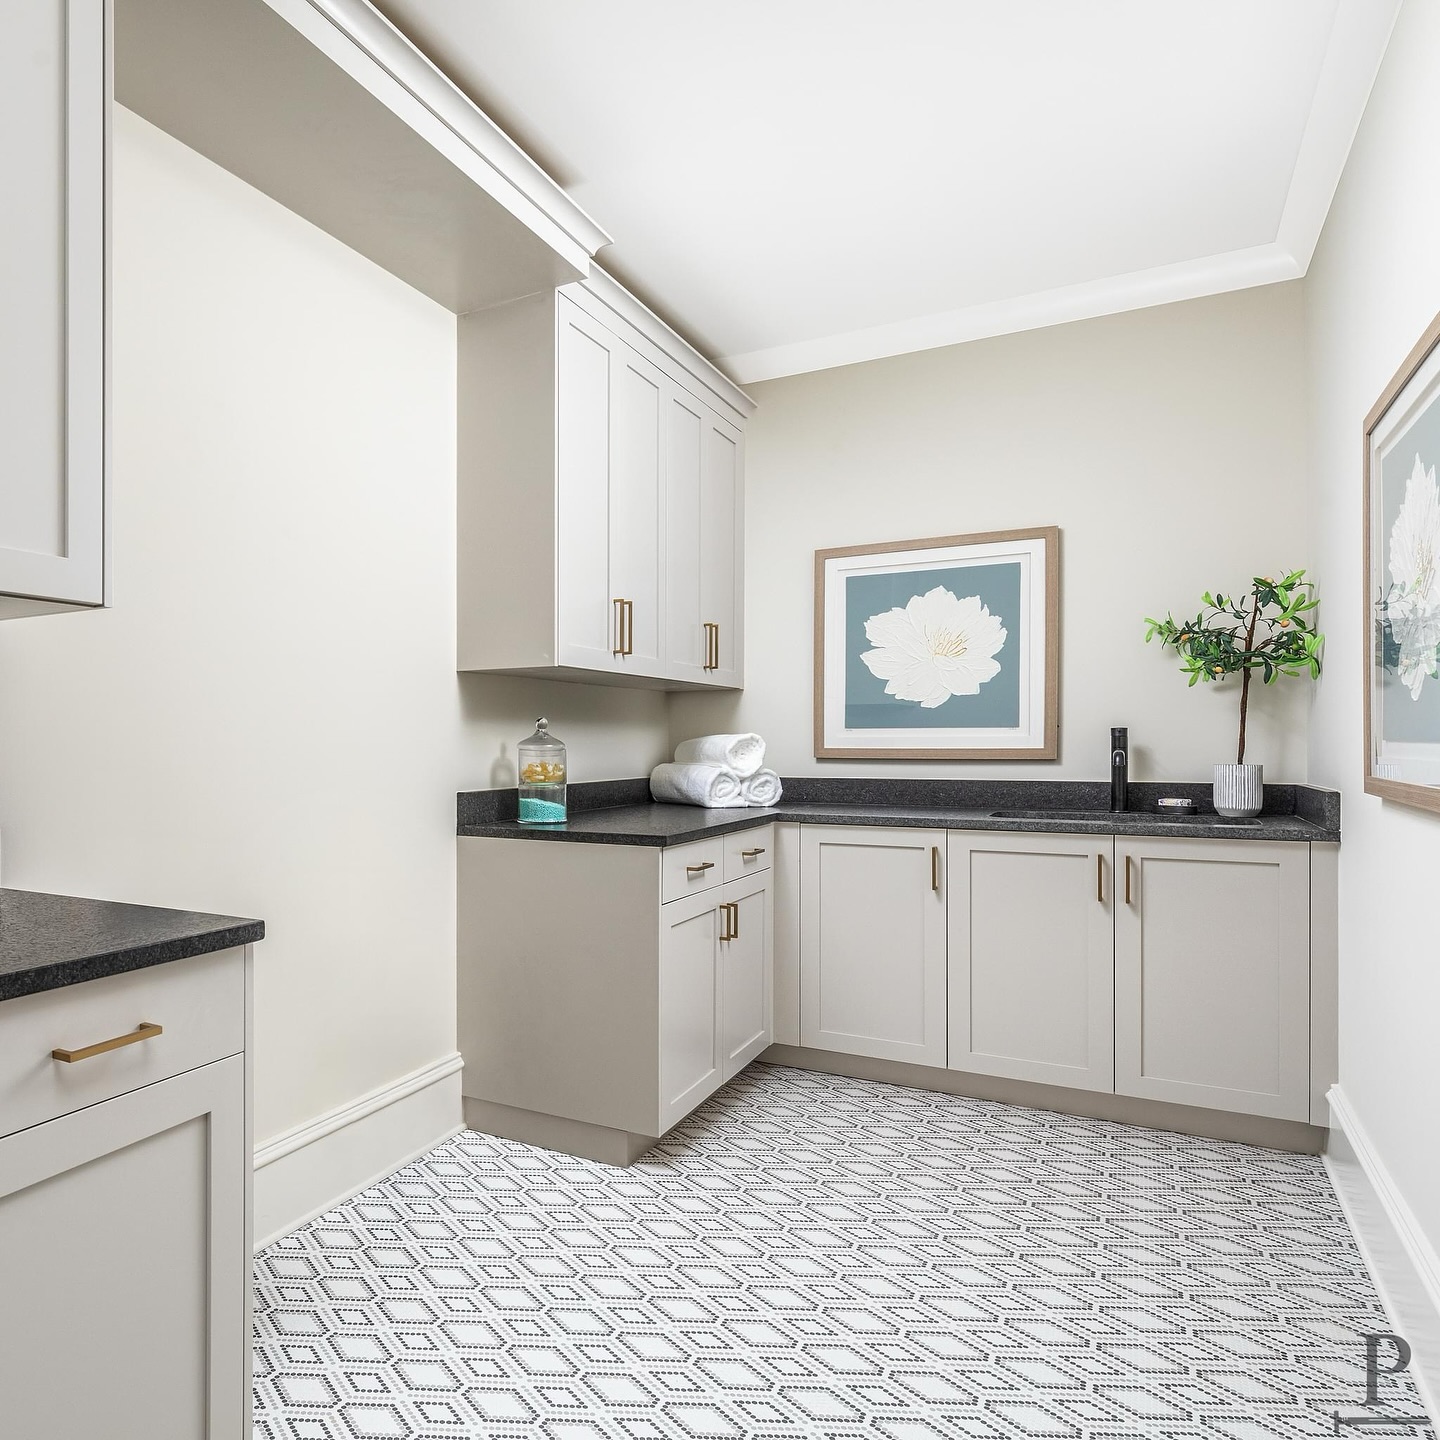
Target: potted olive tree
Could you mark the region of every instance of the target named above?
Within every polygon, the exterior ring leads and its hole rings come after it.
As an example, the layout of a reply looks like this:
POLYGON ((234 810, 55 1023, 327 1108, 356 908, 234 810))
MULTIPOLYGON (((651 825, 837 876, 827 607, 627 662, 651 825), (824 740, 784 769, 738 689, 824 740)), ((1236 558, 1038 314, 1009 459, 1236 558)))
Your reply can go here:
POLYGON ((1163 621, 1147 618, 1146 642, 1158 638, 1177 652, 1190 685, 1220 681, 1237 672, 1241 675, 1238 746, 1235 764, 1217 764, 1214 769, 1214 803, 1217 813, 1231 818, 1259 815, 1263 799, 1263 766, 1245 762, 1247 717, 1252 674, 1260 672, 1264 684, 1272 684, 1281 676, 1319 675, 1324 637, 1305 616, 1317 607, 1313 583, 1306 581, 1304 569, 1279 578, 1255 577, 1249 590, 1239 595, 1203 594, 1204 609, 1192 620, 1178 624, 1168 613, 1163 621))

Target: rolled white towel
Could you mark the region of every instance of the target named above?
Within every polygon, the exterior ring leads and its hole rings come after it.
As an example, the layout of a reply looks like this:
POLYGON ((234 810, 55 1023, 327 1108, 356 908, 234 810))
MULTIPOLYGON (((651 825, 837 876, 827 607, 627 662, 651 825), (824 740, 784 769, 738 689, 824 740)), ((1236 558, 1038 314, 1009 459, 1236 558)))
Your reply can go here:
POLYGON ((733 772, 720 765, 664 763, 654 769, 650 778, 651 795, 655 800, 664 803, 688 804, 710 808, 740 808, 747 804, 742 792, 742 782, 733 772))
POLYGON ((773 769, 762 769, 742 782, 742 792, 744 805, 751 807, 767 807, 775 805, 780 799, 782 792, 781 779, 773 769))
POLYGON ((708 735, 685 741, 678 745, 675 752, 675 762, 683 764, 707 764, 724 766, 742 779, 753 775, 763 767, 766 747, 764 740, 754 733, 708 735))

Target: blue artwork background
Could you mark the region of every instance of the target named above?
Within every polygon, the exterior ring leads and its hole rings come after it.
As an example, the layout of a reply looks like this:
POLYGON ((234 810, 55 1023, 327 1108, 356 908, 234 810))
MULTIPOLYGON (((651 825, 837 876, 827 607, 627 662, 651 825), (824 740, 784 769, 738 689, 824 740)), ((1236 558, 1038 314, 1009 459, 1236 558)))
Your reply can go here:
MULTIPOLYGON (((1440 400, 1432 399, 1388 452, 1382 461, 1380 572, 1372 578, 1376 592, 1385 593, 1393 581, 1389 569, 1391 531, 1402 507, 1408 482, 1417 454, 1426 470, 1440 464, 1440 400)), ((1413 699, 1395 671, 1387 669, 1381 673, 1381 735, 1385 741, 1434 743, 1440 740, 1440 682, 1426 677, 1418 699, 1413 699)))
POLYGON ((845 725, 847 729, 985 729, 1018 727, 1020 720, 1020 670, 1022 562, 1010 561, 991 564, 956 566, 885 574, 850 575, 845 578, 845 725), (893 608, 903 608, 913 597, 927 593, 940 584, 960 598, 975 595, 1006 628, 1006 640, 994 657, 1001 670, 973 696, 952 696, 943 704, 927 711, 917 702, 898 699, 885 693, 886 681, 874 676, 859 656, 873 647, 864 632, 867 619, 893 608))

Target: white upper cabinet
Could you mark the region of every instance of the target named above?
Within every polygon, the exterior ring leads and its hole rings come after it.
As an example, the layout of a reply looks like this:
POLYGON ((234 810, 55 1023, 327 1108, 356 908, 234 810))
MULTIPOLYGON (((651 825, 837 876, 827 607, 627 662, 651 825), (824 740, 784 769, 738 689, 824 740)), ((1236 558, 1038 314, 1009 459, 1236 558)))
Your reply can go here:
POLYGON ((605 276, 461 317, 459 382, 459 668, 664 688, 739 687, 743 682, 742 581, 743 425, 753 407, 746 397, 605 276))
POLYGON ((107 0, 9 0, 4 9, 4 41, 0 48, 0 171, 5 177, 5 222, 0 228, 0 571, 0 618, 105 602, 106 464, 106 196, 108 165, 109 25, 107 0))

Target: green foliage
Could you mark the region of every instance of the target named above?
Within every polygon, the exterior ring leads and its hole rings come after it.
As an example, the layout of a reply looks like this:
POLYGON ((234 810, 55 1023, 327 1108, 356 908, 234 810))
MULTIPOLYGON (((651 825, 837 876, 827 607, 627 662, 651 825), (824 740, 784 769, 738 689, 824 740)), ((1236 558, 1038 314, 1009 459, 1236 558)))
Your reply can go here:
POLYGON ((1313 583, 1305 580, 1305 570, 1296 570, 1277 580, 1271 577, 1255 577, 1249 590, 1239 595, 1206 592, 1202 598, 1205 606, 1192 620, 1177 623, 1168 613, 1162 621, 1147 617, 1146 643, 1156 639, 1177 651, 1190 686, 1222 680, 1235 673, 1243 673, 1239 755, 1244 760, 1245 712, 1250 674, 1259 671, 1265 684, 1272 684, 1281 676, 1319 676, 1324 636, 1314 628, 1313 617, 1305 618, 1318 607, 1313 583))

